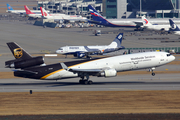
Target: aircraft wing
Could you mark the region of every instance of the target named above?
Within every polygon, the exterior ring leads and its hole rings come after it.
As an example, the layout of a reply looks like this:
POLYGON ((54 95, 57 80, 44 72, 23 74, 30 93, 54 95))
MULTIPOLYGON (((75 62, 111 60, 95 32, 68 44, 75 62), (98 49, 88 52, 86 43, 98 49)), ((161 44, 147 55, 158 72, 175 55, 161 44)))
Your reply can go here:
POLYGON ((14 75, 15 74, 26 76, 31 76, 39 73, 31 71, 23 70, 12 70, 14 71, 14 75))
POLYGON ((72 72, 77 73, 81 72, 88 73, 93 73, 91 72, 95 73, 98 73, 102 71, 101 69, 74 69, 70 68, 69 71, 72 72))
POLYGON ((86 46, 83 47, 88 51, 88 53, 98 52, 102 52, 98 49, 91 49, 86 46))
POLYGON ((136 25, 137 26, 143 26, 143 22, 134 21, 134 22, 136 25))
POLYGON ((85 52, 85 54, 90 55, 96 54, 100 55, 104 55, 102 54, 107 53, 120 50, 121 49, 126 49, 124 48, 126 47, 122 46, 116 49, 105 49, 102 51, 98 49, 91 49, 86 46, 83 47, 89 52, 85 52))
POLYGON ((64 63, 60 63, 63 69, 64 69, 71 72, 76 73, 97 73, 101 72, 105 69, 109 69, 110 68, 96 69, 80 69, 68 68, 64 63))
POLYGON ((87 50, 87 52, 83 52, 87 55, 100 54, 103 52, 98 49, 93 49, 89 48, 86 46, 83 47, 87 50))
POLYGON ((88 20, 89 23, 100 24, 101 22, 100 21, 88 20))

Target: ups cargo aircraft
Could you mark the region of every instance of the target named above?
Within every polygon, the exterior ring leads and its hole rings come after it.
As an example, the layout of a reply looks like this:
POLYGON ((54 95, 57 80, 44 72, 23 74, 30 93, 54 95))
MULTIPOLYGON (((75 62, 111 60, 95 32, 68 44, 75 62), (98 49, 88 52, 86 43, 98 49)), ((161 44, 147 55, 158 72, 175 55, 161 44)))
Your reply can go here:
POLYGON ((123 33, 119 33, 121 34, 118 34, 116 38, 112 41, 112 43, 108 45, 104 45, 98 46, 99 45, 93 46, 68 46, 60 47, 57 51, 56 49, 56 53, 66 55, 66 56, 69 55, 74 55, 74 57, 76 57, 81 58, 86 56, 87 58, 91 58, 90 55, 101 55, 105 53, 113 52, 121 49, 125 49, 123 48, 125 47, 121 46, 123 35, 123 33))
POLYGON ((175 58, 174 56, 169 53, 165 52, 146 52, 133 54, 114 56, 115 57, 99 58, 87 60, 74 61, 54 64, 46 65, 42 56, 34 57, 33 57, 17 44, 13 42, 11 42, 7 43, 7 44, 15 58, 17 59, 13 60, 7 61, 6 60, 5 65, 7 68, 14 68, 14 76, 28 78, 36 79, 49 80, 54 80, 65 79, 69 78, 80 77, 79 83, 84 84, 92 84, 92 80, 89 80, 89 76, 106 77, 115 77, 117 74, 117 72, 144 69, 148 69, 152 71, 152 75, 154 76, 155 74, 153 71, 155 68, 166 64, 174 60, 175 58))

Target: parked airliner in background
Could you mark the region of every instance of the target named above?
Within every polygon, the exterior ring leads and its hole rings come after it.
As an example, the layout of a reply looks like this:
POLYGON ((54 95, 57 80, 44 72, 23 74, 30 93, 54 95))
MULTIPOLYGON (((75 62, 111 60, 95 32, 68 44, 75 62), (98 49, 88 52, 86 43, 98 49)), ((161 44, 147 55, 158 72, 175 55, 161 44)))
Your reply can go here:
POLYGON ((77 22, 83 21, 81 22, 86 22, 88 19, 85 17, 80 16, 82 15, 68 15, 60 13, 56 14, 48 14, 48 13, 44 8, 40 7, 42 16, 44 17, 42 18, 49 19, 54 19, 54 21, 63 21, 74 22, 78 21, 77 22))
MULTIPOLYGON (((42 18, 42 16, 41 12, 39 13, 35 13, 30 10, 25 4, 24 6, 26 13, 29 17, 36 18, 42 18)), ((48 10, 47 12, 49 12, 48 10)))
MULTIPOLYGON (((24 10, 14 10, 9 4, 5 4, 7 5, 7 11, 6 12, 18 14, 26 14, 26 11, 24 10)), ((42 12, 39 10, 31 10, 31 12, 38 13, 40 14, 42 12)))
POLYGON ((174 60, 175 58, 174 56, 169 53, 165 52, 147 52, 132 54, 123 55, 105 58, 100 58, 85 60, 75 61, 60 63, 52 64, 48 65, 44 65, 44 60, 42 56, 34 57, 33 57, 17 44, 13 42, 12 42, 7 43, 7 44, 15 58, 15 60, 6 61, 5 63, 5 67, 10 68, 14 68, 14 76, 28 78, 36 79, 49 80, 56 80, 70 78, 76 77, 80 77, 79 83, 88 84, 92 84, 92 80, 89 80, 89 76, 108 77, 115 77, 117 74, 117 72, 144 69, 148 69, 152 71, 152 75, 154 76, 155 74, 153 71, 155 68, 166 64, 174 60))
POLYGON ((170 19, 169 18, 170 27, 171 25, 170 32, 171 30, 174 34, 179 35, 180 35, 180 30, 178 26, 170 19))
POLYGON ((143 28, 151 30, 155 30, 159 31, 162 30, 169 31, 170 27, 170 25, 168 24, 164 25, 152 24, 147 20, 149 19, 147 19, 143 16, 142 15, 143 27, 143 28))
POLYGON ((123 35, 123 33, 118 34, 117 36, 112 43, 108 45, 104 45, 98 46, 99 45, 93 46, 67 46, 61 47, 55 52, 59 54, 70 55, 74 55, 74 57, 76 57, 81 58, 87 56, 85 57, 90 58, 90 55, 96 55, 106 53, 113 52, 124 48, 125 47, 121 46, 123 35))
POLYGON ((136 24, 132 21, 125 19, 120 19, 122 20, 118 19, 106 19, 99 13, 90 5, 88 5, 88 7, 93 19, 93 21, 90 21, 93 23, 106 26, 111 27, 140 27, 142 24, 143 26, 142 21, 139 22, 139 26, 137 22, 137 24, 136 24))
MULTIPOLYGON (((131 27, 138 28, 134 30, 142 30, 143 28, 143 24, 142 19, 135 18, 133 19, 129 18, 125 19, 126 18, 120 19, 106 19, 99 13, 90 5, 88 5, 89 10, 92 16, 93 20, 89 21, 95 24, 102 25, 109 27, 131 27)), ((165 24, 169 25, 169 19, 165 18, 152 18, 148 20, 152 23, 150 24, 156 24, 160 25, 165 24)), ((176 21, 177 24, 180 24, 180 19, 178 18, 172 20, 176 21)))

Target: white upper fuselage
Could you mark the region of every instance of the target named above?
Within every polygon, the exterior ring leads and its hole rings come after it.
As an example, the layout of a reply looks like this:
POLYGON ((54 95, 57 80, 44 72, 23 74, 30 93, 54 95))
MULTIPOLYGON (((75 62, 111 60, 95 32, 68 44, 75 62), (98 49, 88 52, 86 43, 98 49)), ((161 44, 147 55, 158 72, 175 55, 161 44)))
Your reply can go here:
POLYGON ((59 14, 49 14, 48 16, 44 16, 44 18, 58 20, 85 20, 88 19, 79 15, 73 15, 59 14))
MULTIPOLYGON (((24 10, 6 10, 6 12, 18 14, 26 14, 26 11, 24 10)), ((41 11, 39 10, 32 10, 30 11, 37 14, 41 14, 41 11)))
POLYGON ((68 54, 66 53, 71 54, 72 54, 76 52, 88 52, 97 51, 103 53, 104 51, 105 50, 110 49, 114 49, 116 48, 106 45, 100 46, 96 45, 98 46, 67 46, 59 48, 56 52, 56 53, 61 54, 68 54))
MULTIPOLYGON (((138 53, 134 54, 123 55, 112 57, 92 60, 88 62, 89 61, 82 63, 75 64, 77 65, 70 66, 67 68, 78 69, 101 69, 103 70, 108 68, 113 69, 114 69, 118 72, 122 71, 126 71, 142 69, 148 69, 166 64, 174 60, 175 58, 174 56, 166 52, 146 52, 142 53, 138 53)), ((77 77, 77 74, 75 74, 72 72, 67 71, 63 69, 61 69, 56 71, 51 74, 47 75, 40 79, 62 79, 68 77, 77 77)))
POLYGON ((117 19, 111 19, 109 20, 108 18, 108 22, 113 25, 117 25, 124 26, 122 25, 126 26, 130 26, 135 27, 136 25, 134 22, 126 19, 118 20, 120 19, 115 20, 117 19))
MULTIPOLYGON (((124 26, 122 25, 127 26, 134 26, 135 27, 137 25, 136 22, 138 23, 142 23, 142 20, 140 19, 107 19, 107 21, 113 25, 117 25, 124 26)), ((169 19, 164 19, 166 18, 162 19, 157 18, 155 19, 148 19, 149 22, 153 24, 163 25, 164 26, 159 26, 160 27, 164 27, 162 28, 166 27, 164 28, 167 29, 170 27, 169 23, 169 19)), ((174 21, 178 24, 180 24, 180 19, 174 19, 174 21)), ((151 29, 156 29, 157 28, 158 30, 157 26, 153 26, 156 28, 153 28, 151 29)))
POLYGON ((29 17, 38 18, 42 18, 42 14, 28 14, 29 17))
POLYGON ((162 30, 169 31, 170 25, 150 25, 148 26, 144 26, 144 28, 151 30, 162 30))

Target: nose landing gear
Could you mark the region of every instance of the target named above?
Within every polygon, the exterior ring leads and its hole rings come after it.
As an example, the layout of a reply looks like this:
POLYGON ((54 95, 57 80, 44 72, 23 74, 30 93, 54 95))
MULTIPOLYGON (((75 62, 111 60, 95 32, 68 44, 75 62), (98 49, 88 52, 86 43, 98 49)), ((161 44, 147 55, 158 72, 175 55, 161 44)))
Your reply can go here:
POLYGON ((155 76, 155 72, 154 74, 153 70, 156 68, 152 67, 154 68, 150 68, 149 71, 153 71, 152 72, 152 76, 155 76))
POLYGON ((156 73, 152 72, 152 76, 155 76, 155 74, 156 73))

